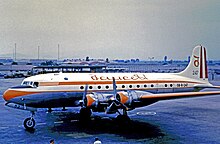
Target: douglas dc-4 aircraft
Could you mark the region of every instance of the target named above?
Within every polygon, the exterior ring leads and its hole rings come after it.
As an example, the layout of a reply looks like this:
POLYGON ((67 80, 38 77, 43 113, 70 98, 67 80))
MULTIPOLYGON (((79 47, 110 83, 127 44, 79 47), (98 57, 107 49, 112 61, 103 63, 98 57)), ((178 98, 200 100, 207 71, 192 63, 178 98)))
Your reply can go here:
POLYGON ((80 112, 80 121, 89 120, 92 112, 104 112, 108 114, 118 113, 117 120, 122 121, 126 121, 131 120, 127 114, 127 111, 140 107, 147 106, 161 100, 167 100, 181 98, 185 98, 215 95, 219 95, 220 91, 199 91, 205 88, 219 88, 218 86, 214 86, 208 82, 208 74, 206 58, 206 49, 200 45, 194 48, 190 61, 186 69, 178 73, 55 73, 35 75, 24 79, 20 86, 10 88, 4 92, 3 97, 6 102, 6 106, 30 111, 32 116, 24 120, 24 127, 27 129, 33 129, 35 125, 34 114, 38 108, 48 108, 51 112, 52 108, 61 107, 81 107, 80 112))

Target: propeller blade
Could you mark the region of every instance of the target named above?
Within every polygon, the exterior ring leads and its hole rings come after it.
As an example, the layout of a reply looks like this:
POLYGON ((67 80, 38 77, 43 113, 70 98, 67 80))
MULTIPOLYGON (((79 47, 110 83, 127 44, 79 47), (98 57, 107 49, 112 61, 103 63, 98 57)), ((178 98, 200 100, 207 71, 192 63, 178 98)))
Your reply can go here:
POLYGON ((113 101, 110 106, 108 106, 106 110, 106 114, 112 114, 117 112, 118 110, 118 108, 115 102, 113 101))
MULTIPOLYGON (((129 108, 127 106, 122 103, 116 98, 117 94, 117 87, 116 82, 114 76, 113 79, 113 92, 114 100, 114 104, 120 104, 123 108, 127 110, 129 108)), ((111 106, 110 105, 110 107, 111 107, 111 106)))
POLYGON ((113 76, 113 90, 114 98, 116 99, 117 92, 117 88, 115 78, 113 76))
POLYGON ((87 85, 86 83, 85 88, 83 95, 83 106, 86 106, 87 101, 86 94, 87 96, 88 87, 88 83, 87 85))

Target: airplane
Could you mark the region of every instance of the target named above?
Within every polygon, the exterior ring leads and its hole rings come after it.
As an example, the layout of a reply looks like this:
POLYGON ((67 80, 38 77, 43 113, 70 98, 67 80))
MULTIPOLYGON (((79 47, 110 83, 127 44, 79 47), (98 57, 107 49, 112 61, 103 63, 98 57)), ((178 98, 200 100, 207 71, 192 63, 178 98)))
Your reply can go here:
POLYGON ((41 74, 25 78, 19 86, 11 87, 4 92, 3 97, 6 102, 5 105, 16 109, 27 110, 31 112, 31 116, 25 119, 23 123, 24 127, 28 130, 34 129, 35 125, 34 115, 37 111, 38 108, 46 108, 50 113, 53 108, 80 107, 79 118, 80 121, 86 121, 90 119, 93 112, 104 112, 107 114, 114 114, 118 113, 116 120, 123 122, 129 121, 130 119, 127 112, 136 108, 147 106, 162 100, 168 100, 172 99, 219 95, 220 91, 201 91, 202 89, 209 88, 219 88, 219 86, 212 85, 208 80, 208 74, 206 48, 198 44, 193 50, 189 64, 184 70, 178 73, 53 73, 41 74))

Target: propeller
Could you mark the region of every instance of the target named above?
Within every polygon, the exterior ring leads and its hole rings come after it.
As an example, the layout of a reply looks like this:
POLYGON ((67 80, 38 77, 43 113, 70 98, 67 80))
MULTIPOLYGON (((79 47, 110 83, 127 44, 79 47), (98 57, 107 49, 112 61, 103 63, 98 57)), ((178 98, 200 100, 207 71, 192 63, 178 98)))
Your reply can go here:
MULTIPOLYGON (((117 92, 117 87, 116 82, 114 76, 113 79, 113 94, 109 99, 108 101, 109 103, 105 111, 108 115, 109 114, 113 113, 118 112, 118 109, 128 110, 129 108, 124 104, 120 101, 120 97, 118 100, 117 97, 118 93, 117 92)), ((95 99, 93 98, 94 94, 90 94, 90 95, 87 94, 88 90, 88 84, 86 84, 85 87, 82 100, 81 99, 81 103, 80 101, 82 107, 89 107, 94 103, 95 99)), ((98 100, 100 100, 99 98, 98 100)))
POLYGON ((86 83, 85 88, 83 95, 83 100, 82 105, 84 108, 87 104, 87 98, 86 97, 88 89, 88 83, 87 85, 86 83))
POLYGON ((117 99, 117 88, 115 79, 113 76, 113 96, 110 100, 112 101, 110 105, 107 107, 106 112, 107 114, 108 112, 108 114, 117 112, 119 107, 120 107, 125 110, 128 110, 128 107, 122 103, 117 99))
POLYGON ((115 78, 113 76, 113 90, 114 98, 116 99, 117 92, 117 88, 115 78))

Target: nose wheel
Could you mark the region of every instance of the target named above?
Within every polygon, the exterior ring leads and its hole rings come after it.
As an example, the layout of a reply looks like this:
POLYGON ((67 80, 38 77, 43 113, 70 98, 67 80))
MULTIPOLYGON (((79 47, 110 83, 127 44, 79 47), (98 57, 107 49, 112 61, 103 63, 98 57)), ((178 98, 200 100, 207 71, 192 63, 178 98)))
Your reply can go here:
POLYGON ((25 119, 23 125, 24 123, 24 127, 28 130, 33 130, 35 125, 35 120, 32 118, 30 117, 25 119))
POLYGON ((31 117, 25 119, 23 123, 24 127, 28 130, 33 130, 35 126, 35 121, 33 117, 34 113, 32 113, 31 117))

